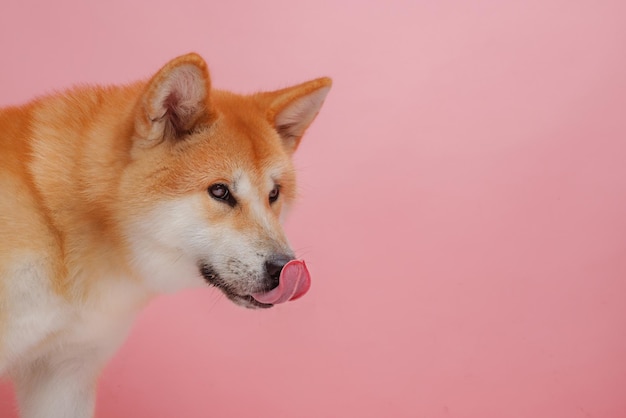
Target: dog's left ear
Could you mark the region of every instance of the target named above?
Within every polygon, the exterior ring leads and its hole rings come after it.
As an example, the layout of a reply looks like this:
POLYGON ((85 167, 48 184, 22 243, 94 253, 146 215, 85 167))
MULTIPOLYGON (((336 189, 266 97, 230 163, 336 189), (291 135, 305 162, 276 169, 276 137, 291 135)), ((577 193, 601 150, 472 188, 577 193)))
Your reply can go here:
POLYGON ((173 59, 157 72, 148 83, 138 104, 135 126, 137 136, 144 142, 148 144, 156 144, 164 140, 172 140, 179 139, 193 130, 198 124, 207 123, 211 120, 211 111, 209 103, 210 80, 206 62, 195 52, 173 59))
POLYGON ((267 117, 282 138, 285 149, 291 154, 297 149, 303 135, 318 114, 332 84, 332 79, 324 77, 281 90, 265 93, 259 95, 267 104, 268 112, 267 117))

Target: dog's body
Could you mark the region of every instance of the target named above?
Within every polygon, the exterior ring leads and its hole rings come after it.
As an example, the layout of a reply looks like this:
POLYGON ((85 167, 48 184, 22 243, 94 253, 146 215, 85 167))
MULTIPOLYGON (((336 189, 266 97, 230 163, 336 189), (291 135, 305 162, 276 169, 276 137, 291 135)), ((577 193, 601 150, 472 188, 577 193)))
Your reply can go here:
POLYGON ((101 368, 123 340, 134 316, 154 294, 196 286, 215 285, 237 304, 253 308, 272 306, 257 301, 250 295, 276 288, 279 270, 293 255, 279 225, 281 210, 295 198, 295 180, 291 158, 304 132, 317 114, 330 87, 330 79, 323 78, 279 91, 243 96, 211 89, 206 63, 193 53, 171 61, 149 81, 122 87, 76 89, 65 94, 41 98, 22 107, 0 109, 0 371, 13 377, 23 418, 89 417, 93 414, 96 380, 101 368))

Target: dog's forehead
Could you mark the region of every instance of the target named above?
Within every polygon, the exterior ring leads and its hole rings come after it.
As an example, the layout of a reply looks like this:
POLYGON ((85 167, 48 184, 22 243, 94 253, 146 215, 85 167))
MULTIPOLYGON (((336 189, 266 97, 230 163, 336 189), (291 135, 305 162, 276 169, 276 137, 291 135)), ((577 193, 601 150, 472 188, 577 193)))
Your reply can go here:
MULTIPOLYGON (((291 159, 286 152, 279 134, 271 125, 263 112, 249 101, 235 95, 227 95, 228 100, 221 101, 222 111, 217 123, 216 132, 210 141, 217 140, 217 144, 229 166, 233 168, 233 176, 249 173, 264 180, 280 177, 282 173, 291 169, 291 159)), ((253 184, 254 179, 250 179, 253 184)))
POLYGON ((287 167, 283 167, 279 164, 275 164, 275 165, 268 167, 264 170, 254 169, 252 170, 242 167, 235 169, 232 178, 232 187, 234 192, 241 195, 252 195, 256 193, 261 189, 264 194, 267 189, 271 189, 274 185, 281 182, 284 178, 286 173, 290 171, 287 167))
POLYGON ((259 183, 263 182, 267 183, 267 179, 260 179, 256 177, 254 182, 251 181, 252 179, 250 175, 244 170, 237 170, 234 174, 232 182, 232 187, 233 191, 238 195, 243 196, 251 196, 258 193, 257 188, 258 190, 259 183))
POLYGON ((295 175, 291 158, 284 148, 281 138, 262 110, 250 104, 249 100, 228 95, 229 100, 216 101, 218 116, 206 130, 197 133, 195 138, 189 142, 180 144, 178 150, 172 157, 175 161, 171 162, 166 170, 152 178, 152 182, 157 182, 159 188, 175 193, 186 193, 192 190, 201 190, 211 184, 223 182, 237 188, 238 194, 243 190, 251 191, 255 189, 265 194, 276 184, 280 184, 282 192, 286 192, 286 197, 291 196, 291 190, 295 188, 295 175))

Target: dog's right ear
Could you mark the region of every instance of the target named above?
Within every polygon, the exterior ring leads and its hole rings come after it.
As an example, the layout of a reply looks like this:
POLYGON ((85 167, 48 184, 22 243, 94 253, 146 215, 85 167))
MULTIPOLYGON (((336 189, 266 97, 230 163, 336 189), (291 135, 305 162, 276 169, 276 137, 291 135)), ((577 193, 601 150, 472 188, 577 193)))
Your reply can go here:
POLYGON ((212 118, 209 99, 210 81, 207 65, 201 57, 193 52, 179 57, 169 62, 160 70, 156 73, 148 83, 139 102, 135 123, 136 134, 146 145, 159 143, 163 140, 177 140, 189 133, 200 124, 209 124, 212 118))
POLYGON ((267 119, 273 125, 283 142, 284 149, 291 155, 298 147, 303 135, 318 113, 332 85, 332 80, 326 76, 294 86, 271 92, 260 93, 256 96, 267 109, 267 119))

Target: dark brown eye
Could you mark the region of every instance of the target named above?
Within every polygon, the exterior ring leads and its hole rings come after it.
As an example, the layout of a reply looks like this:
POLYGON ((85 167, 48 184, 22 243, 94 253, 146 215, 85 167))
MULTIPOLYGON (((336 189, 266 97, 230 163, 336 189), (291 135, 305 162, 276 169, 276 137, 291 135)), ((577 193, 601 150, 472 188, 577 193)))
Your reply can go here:
POLYGON ((230 192, 229 188, 223 184, 219 183, 210 186, 208 190, 209 194, 215 199, 225 202, 231 206, 235 206, 236 201, 230 192))
POLYGON ((269 200, 270 204, 275 202, 278 198, 280 193, 280 187, 277 185, 270 191, 269 196, 269 200))

